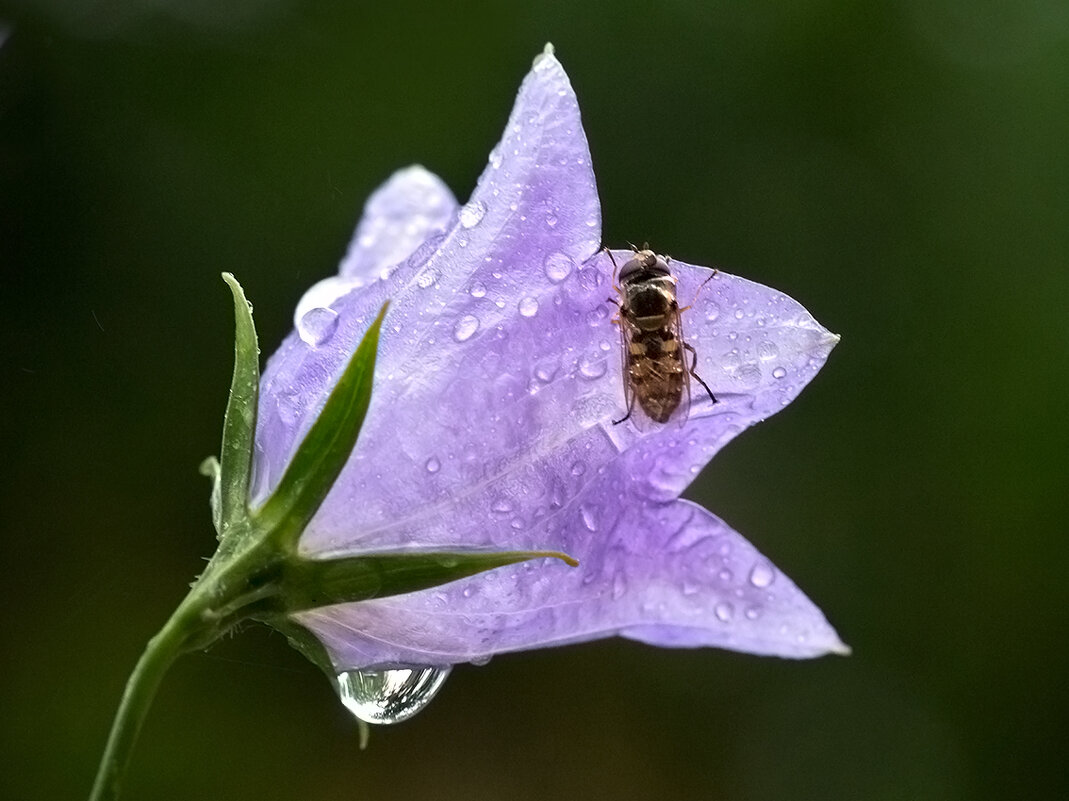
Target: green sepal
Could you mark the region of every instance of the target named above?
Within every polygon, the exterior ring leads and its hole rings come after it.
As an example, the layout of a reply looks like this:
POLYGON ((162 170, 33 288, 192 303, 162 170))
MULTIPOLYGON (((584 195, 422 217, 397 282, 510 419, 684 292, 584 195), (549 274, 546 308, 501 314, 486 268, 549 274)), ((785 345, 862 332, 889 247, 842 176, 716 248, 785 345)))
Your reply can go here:
POLYGON ((231 273, 222 273, 223 280, 229 285, 233 295, 235 320, 235 361, 229 397, 225 415, 218 471, 218 518, 217 527, 220 539, 224 538, 231 526, 247 517, 248 495, 257 412, 259 381, 259 352, 251 305, 247 300, 239 283, 231 273))
POLYGON ((540 558, 557 558, 575 567, 578 563, 571 557, 556 551, 507 551, 499 552, 403 552, 388 554, 381 553, 330 559, 293 559, 280 566, 281 574, 268 578, 280 591, 246 609, 255 616, 292 613, 335 604, 360 601, 414 592, 444 584, 503 566, 540 558))
POLYGON ((255 526, 273 531, 281 548, 295 548, 297 540, 331 489, 354 448, 370 402, 380 329, 389 306, 388 300, 368 329, 326 402, 317 419, 298 448, 274 492, 260 508, 251 513, 255 526))

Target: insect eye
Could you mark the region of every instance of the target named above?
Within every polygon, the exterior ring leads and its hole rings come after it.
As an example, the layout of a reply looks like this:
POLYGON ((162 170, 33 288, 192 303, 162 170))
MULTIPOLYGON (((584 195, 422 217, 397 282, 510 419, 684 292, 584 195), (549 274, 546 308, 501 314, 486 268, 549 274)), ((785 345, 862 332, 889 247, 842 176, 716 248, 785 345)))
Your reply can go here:
POLYGON ((644 270, 644 264, 638 259, 631 259, 620 269, 619 276, 620 280, 625 280, 644 270))

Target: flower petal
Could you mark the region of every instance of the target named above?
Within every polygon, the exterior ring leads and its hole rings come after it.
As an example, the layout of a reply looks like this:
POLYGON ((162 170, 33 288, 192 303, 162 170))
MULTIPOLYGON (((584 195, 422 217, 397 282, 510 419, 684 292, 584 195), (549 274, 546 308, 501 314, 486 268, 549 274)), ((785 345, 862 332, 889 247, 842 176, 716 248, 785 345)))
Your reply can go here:
POLYGON ((440 178, 417 164, 395 173, 371 195, 337 274, 319 281, 302 296, 294 312, 294 326, 303 341, 317 344, 323 338, 323 326, 334 327, 337 315, 330 310, 336 301, 353 290, 375 281, 386 279, 394 268, 410 256, 431 237, 443 233, 456 213, 458 205, 452 193, 440 178))
POLYGON ((709 512, 684 500, 664 505, 644 504, 604 523, 608 529, 587 537, 590 548, 577 570, 550 563, 526 563, 416 594, 316 609, 293 616, 321 640, 339 670, 402 665, 439 665, 484 660, 497 653, 585 641, 618 634, 657 645, 679 647, 715 646, 758 654, 805 658, 848 651, 818 609, 741 536, 709 512))
MULTIPOLYGON (((301 436, 306 432, 347 356, 384 300, 394 299, 381 344, 375 396, 353 460, 328 503, 342 520, 350 516, 352 492, 369 490, 366 479, 399 458, 412 467, 412 457, 445 431, 453 440, 474 414, 485 424, 489 403, 524 392, 496 371, 504 358, 524 366, 525 348, 521 336, 511 350, 502 346, 512 321, 526 314, 527 331, 541 330, 547 322, 531 318, 542 297, 549 304, 559 282, 577 270, 576 260, 592 255, 600 239, 600 214, 590 159, 574 93, 558 61, 544 54, 524 81, 506 130, 472 197, 445 238, 431 238, 387 279, 333 301, 330 336, 322 339, 290 336, 266 367, 259 415, 253 501, 260 502, 273 488, 301 436), (459 398, 468 408, 463 416, 450 418, 437 404, 442 382, 463 378, 473 370, 488 379, 485 395, 472 406, 462 399, 467 390, 458 384, 459 398), (412 441, 396 442, 398 434, 412 441)), ((303 544, 309 552, 344 549, 367 520, 346 522, 341 532, 329 519, 325 525, 313 524, 303 544)), ((523 430, 507 440, 506 447, 529 443, 532 432, 523 430)), ((411 493, 395 495, 395 502, 408 507, 411 493)), ((423 453, 418 460, 421 469, 433 456, 423 453)), ((492 437, 483 425, 480 438, 492 437)))
MULTIPOLYGON (((375 398, 355 453, 300 543, 305 554, 328 555, 408 548, 477 547, 569 550, 554 523, 561 509, 581 494, 587 475, 621 461, 629 493, 661 502, 677 497, 722 445, 750 425, 774 413, 792 400, 818 369, 837 340, 795 302, 775 290, 720 272, 693 298, 711 271, 676 262, 681 297, 694 299, 695 307, 685 312, 684 328, 698 355, 698 369, 719 399, 715 406, 696 392, 687 424, 642 425, 639 412, 625 425, 612 424, 625 413, 619 332, 610 319, 606 293, 612 268, 607 258, 596 257, 552 287, 539 286, 539 310, 529 318, 513 309, 511 321, 503 315, 490 330, 464 330, 464 321, 482 315, 487 299, 462 295, 449 300, 454 311, 434 320, 421 357, 398 362, 396 348, 382 357, 375 398)), ((351 314, 363 319, 375 295, 345 298, 338 309, 347 326, 351 314)))
POLYGON ((369 281, 384 277, 383 272, 404 261, 432 235, 444 232, 453 220, 458 204, 452 192, 439 177, 417 164, 396 172, 369 198, 346 255, 339 268, 339 275, 348 278, 358 278, 369 281))

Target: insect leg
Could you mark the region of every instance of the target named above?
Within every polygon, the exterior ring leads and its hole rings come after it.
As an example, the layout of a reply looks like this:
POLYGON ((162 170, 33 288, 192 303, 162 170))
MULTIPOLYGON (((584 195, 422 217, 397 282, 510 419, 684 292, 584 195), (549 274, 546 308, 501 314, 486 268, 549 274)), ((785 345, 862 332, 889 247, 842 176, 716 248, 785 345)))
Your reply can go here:
POLYGON ((631 393, 630 400, 628 406, 627 414, 623 417, 618 420, 614 420, 612 424, 617 425, 625 421, 630 418, 632 414, 636 396, 634 393, 631 393))
POLYGON ((683 347, 692 354, 692 359, 691 365, 688 372, 693 377, 701 384, 708 394, 711 400, 714 404, 718 402, 714 394, 706 383, 696 372, 697 354, 694 348, 689 344, 684 342, 683 347))
POLYGON ((696 292, 694 297, 689 305, 678 310, 681 312, 691 309, 696 302, 703 287, 719 273, 718 269, 714 268, 711 274, 701 284, 696 292))

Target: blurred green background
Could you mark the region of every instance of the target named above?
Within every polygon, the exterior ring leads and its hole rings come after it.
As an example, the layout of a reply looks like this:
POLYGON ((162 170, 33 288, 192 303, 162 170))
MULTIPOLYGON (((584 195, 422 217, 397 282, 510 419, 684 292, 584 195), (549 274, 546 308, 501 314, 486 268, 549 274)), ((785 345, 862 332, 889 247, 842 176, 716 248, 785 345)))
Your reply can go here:
POLYGON ((413 722, 375 732, 368 752, 322 676, 274 634, 257 627, 175 665, 146 723, 127 786, 126 799, 697 798, 752 799, 1052 799, 1069 797, 1069 686, 1066 518, 1069 514, 1069 8, 1062 0, 736 3, 546 2, 515 4, 237 2, 7 0, 0 17, 0 208, 3 314, 2 511, 4 566, 1 796, 5 798, 81 798, 87 793, 127 672, 214 546, 199 460, 217 450, 231 362, 232 308, 219 271, 235 271, 253 300, 265 352, 282 340, 301 291, 336 267, 366 195, 396 168, 418 161, 443 176, 462 200, 472 190, 533 56, 552 40, 578 91, 602 194, 605 242, 645 241, 686 260, 715 265, 787 291, 844 338, 826 369, 794 405, 726 448, 689 492, 748 536, 807 591, 854 648, 853 657, 795 663, 716 651, 663 651, 620 640, 511 656, 456 670, 437 700, 413 722))

